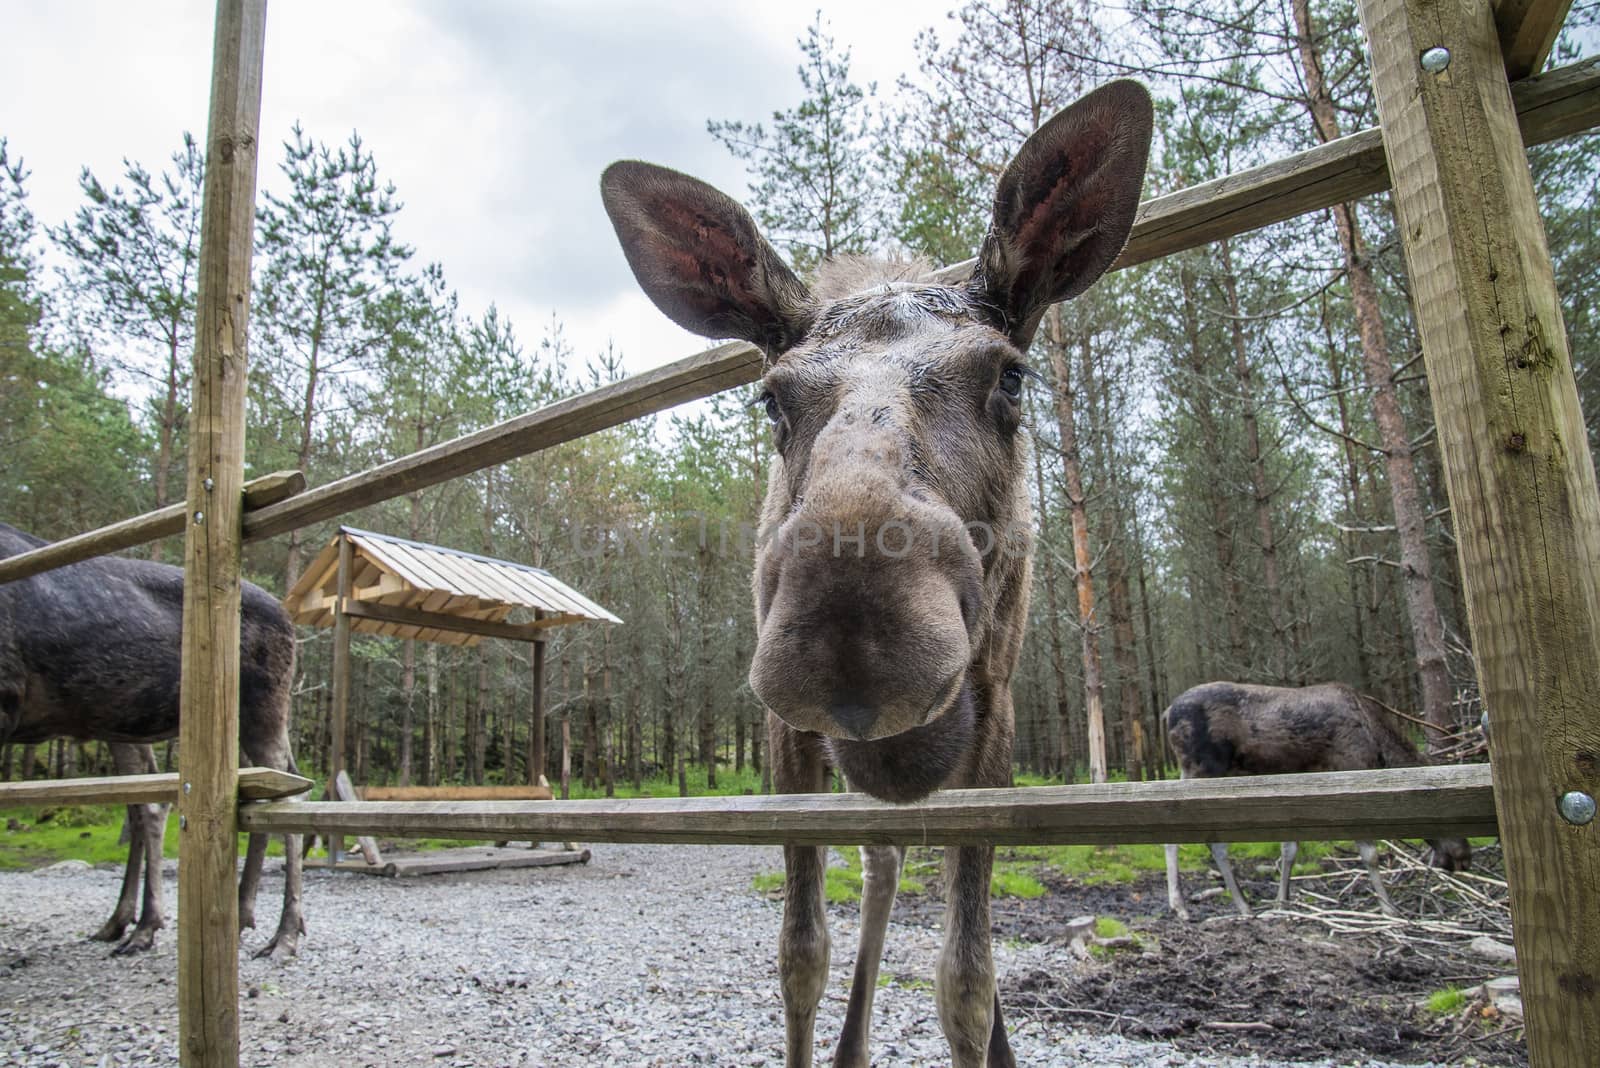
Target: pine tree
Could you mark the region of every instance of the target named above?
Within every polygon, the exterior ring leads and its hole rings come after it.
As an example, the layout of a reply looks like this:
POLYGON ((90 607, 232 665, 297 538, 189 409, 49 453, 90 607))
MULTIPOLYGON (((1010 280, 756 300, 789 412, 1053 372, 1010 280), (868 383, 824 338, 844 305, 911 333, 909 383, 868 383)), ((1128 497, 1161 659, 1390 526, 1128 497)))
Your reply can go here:
POLYGON ((787 250, 796 269, 805 273, 830 257, 866 252, 876 245, 879 234, 877 180, 872 163, 873 85, 864 90, 850 80, 850 51, 838 49, 819 16, 798 41, 803 59, 797 70, 806 97, 793 109, 774 112, 770 126, 734 121, 708 120, 707 131, 748 166, 755 181, 750 204, 768 239, 787 250))
MULTIPOLYGON (((124 160, 126 189, 117 184, 108 188, 85 167, 79 185, 86 199, 71 223, 52 230, 51 235, 70 263, 64 283, 98 345, 148 398, 147 407, 156 429, 157 448, 153 471, 153 507, 170 504, 172 472, 180 454, 186 417, 197 286, 203 156, 193 137, 186 133, 169 169, 156 177, 138 163, 124 160)), ((152 558, 161 559, 161 544, 152 544, 152 558)))

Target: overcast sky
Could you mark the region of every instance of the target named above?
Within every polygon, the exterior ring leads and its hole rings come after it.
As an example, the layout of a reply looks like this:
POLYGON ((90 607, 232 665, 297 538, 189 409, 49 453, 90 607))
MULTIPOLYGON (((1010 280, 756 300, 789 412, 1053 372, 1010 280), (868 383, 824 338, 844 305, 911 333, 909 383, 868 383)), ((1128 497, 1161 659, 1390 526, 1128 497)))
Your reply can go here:
MULTIPOLYGON (((602 209, 596 186, 603 166, 620 157, 644 158, 696 174, 739 197, 745 189, 743 168, 704 132, 707 118, 761 120, 799 101, 797 45, 819 3, 697 0, 693 3, 397 0, 384 2, 273 0, 268 7, 260 184, 281 189, 282 144, 295 120, 315 139, 337 144, 357 129, 404 204, 396 230, 421 262, 439 261, 472 315, 494 302, 513 318, 525 346, 536 342, 554 313, 583 359, 614 340, 634 372, 695 352, 706 343, 672 326, 636 289, 602 209)), ((120 178, 124 156, 158 172, 188 130, 204 141, 214 7, 202 0, 39 1, 5 3, 0 52, 0 134, 30 170, 30 205, 41 224, 58 225, 82 202, 77 177, 85 164, 106 184, 120 178)), ((820 5, 838 43, 852 47, 854 78, 887 88, 916 62, 912 40, 918 28, 943 22, 952 2, 871 1, 820 5)))

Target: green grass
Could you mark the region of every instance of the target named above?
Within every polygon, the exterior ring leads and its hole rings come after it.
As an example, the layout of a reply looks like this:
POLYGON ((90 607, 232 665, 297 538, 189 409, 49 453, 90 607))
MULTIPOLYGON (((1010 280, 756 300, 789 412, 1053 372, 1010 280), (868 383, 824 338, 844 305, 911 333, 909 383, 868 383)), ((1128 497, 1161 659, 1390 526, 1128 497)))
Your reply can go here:
POLYGON ((1112 917, 1106 916, 1096 917, 1095 926, 1095 934, 1097 938, 1106 939, 1121 937, 1128 935, 1129 929, 1126 924, 1112 917))
POLYGON ((1046 887, 1022 866, 1011 864, 997 864, 991 876, 991 897, 1011 897, 1023 899, 1036 899, 1046 894, 1046 887))
POLYGON ((1425 1003, 1427 1010, 1436 1015, 1450 1015, 1459 1012, 1467 1002, 1467 996, 1465 992, 1454 986, 1450 986, 1429 995, 1425 1003))

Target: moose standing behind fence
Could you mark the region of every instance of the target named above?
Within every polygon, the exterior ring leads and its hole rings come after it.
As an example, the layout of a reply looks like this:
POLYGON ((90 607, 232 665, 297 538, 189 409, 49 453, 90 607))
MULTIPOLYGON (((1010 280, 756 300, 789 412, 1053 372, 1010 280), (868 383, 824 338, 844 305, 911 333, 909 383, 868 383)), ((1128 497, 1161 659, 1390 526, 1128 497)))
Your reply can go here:
MULTIPOLYGON (((1181 693, 1163 714, 1163 726, 1184 778, 1410 767, 1424 763, 1415 748, 1399 734, 1380 705, 1347 686, 1333 683, 1294 689, 1213 681, 1181 693)), ((1463 870, 1470 865, 1471 848, 1463 838, 1429 840, 1433 863, 1450 871, 1463 870)), ((1211 843, 1211 852, 1237 910, 1245 917, 1251 914, 1232 872, 1225 843, 1211 843)), ((1384 912, 1398 914, 1382 882, 1372 841, 1356 843, 1384 912)), ((1179 884, 1176 845, 1166 845, 1169 906, 1180 918, 1189 918, 1179 884)), ((1298 842, 1283 842, 1277 906, 1287 906, 1291 868, 1298 851, 1298 842)))
MULTIPOLYGON (((150 770, 139 746, 178 734, 183 570, 169 565, 112 557, 101 557, 0 586, 0 745, 37 743, 55 737, 111 742, 118 769, 124 773, 150 770)), ((252 764, 294 772, 289 731, 290 700, 295 654, 293 626, 277 599, 247 581, 241 590, 240 745, 252 764)), ((128 922, 140 867, 145 873, 144 908, 134 932, 119 947, 120 951, 148 948, 161 925, 161 831, 166 821, 158 806, 129 806, 130 857, 117 910, 96 937, 114 941, 128 922)), ((276 934, 257 955, 294 954, 302 931, 300 835, 287 836, 284 904, 276 934)), ((254 907, 267 845, 265 834, 251 834, 239 890, 240 926, 254 927, 254 907)), ((0 522, 0 559, 48 543, 0 522)))
MULTIPOLYGON (((825 792, 829 766, 841 770, 850 787, 891 802, 915 802, 938 788, 1009 786, 1014 727, 1010 687, 1027 615, 1031 540, 1021 399, 1029 344, 1048 304, 1080 294, 1111 265, 1124 246, 1137 208, 1152 128, 1152 105, 1143 86, 1125 80, 1104 86, 1053 117, 1029 138, 999 180, 991 226, 970 279, 959 285, 921 283, 915 265, 826 264, 810 289, 787 268, 737 203, 696 179, 638 161, 613 164, 601 180, 604 201, 635 277, 657 306, 677 323, 704 336, 742 338, 763 348, 768 361, 760 395, 776 440, 754 573, 758 642, 749 679, 768 710, 775 788, 786 793, 825 792)), ((1014 1065, 1003 1025, 990 946, 989 891, 993 847, 967 846, 946 850, 947 913, 935 987, 940 1020, 957 1067, 1014 1065)), ((785 905, 778 951, 789 1065, 810 1065, 815 1017, 828 973, 829 947, 823 904, 824 849, 786 846, 785 905)), ((902 857, 899 846, 864 847, 861 938, 836 1064, 866 1066, 872 998, 902 857)))

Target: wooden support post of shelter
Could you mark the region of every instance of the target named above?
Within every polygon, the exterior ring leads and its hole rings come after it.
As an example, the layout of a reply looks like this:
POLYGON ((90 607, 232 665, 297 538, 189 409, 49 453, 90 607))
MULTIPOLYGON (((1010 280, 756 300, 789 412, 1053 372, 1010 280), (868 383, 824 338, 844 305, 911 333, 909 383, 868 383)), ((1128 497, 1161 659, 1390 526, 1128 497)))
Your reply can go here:
MULTIPOLYGON (((531 701, 526 781, 531 785, 539 784, 542 776, 545 760, 545 739, 544 706, 546 660, 546 641, 537 640, 531 643, 531 701)), ((534 614, 536 620, 543 614, 536 610, 534 614)))
POLYGON ((1451 506, 1473 646, 1490 727, 1490 751, 1532 1065, 1542 1068, 1594 1068, 1600 1057, 1600 826, 1571 817, 1600 791, 1600 502, 1548 249, 1507 80, 1507 66, 1543 62, 1566 9, 1565 2, 1511 4, 1522 11, 1522 24, 1498 29, 1486 0, 1362 0, 1361 11, 1373 55, 1372 75, 1411 282, 1451 506))
POLYGON ((237 851, 240 583, 248 317, 266 0, 218 0, 202 212, 194 366, 189 433, 180 696, 178 949, 179 1057, 183 1066, 226 1068, 237 1065, 239 1053, 237 851))

